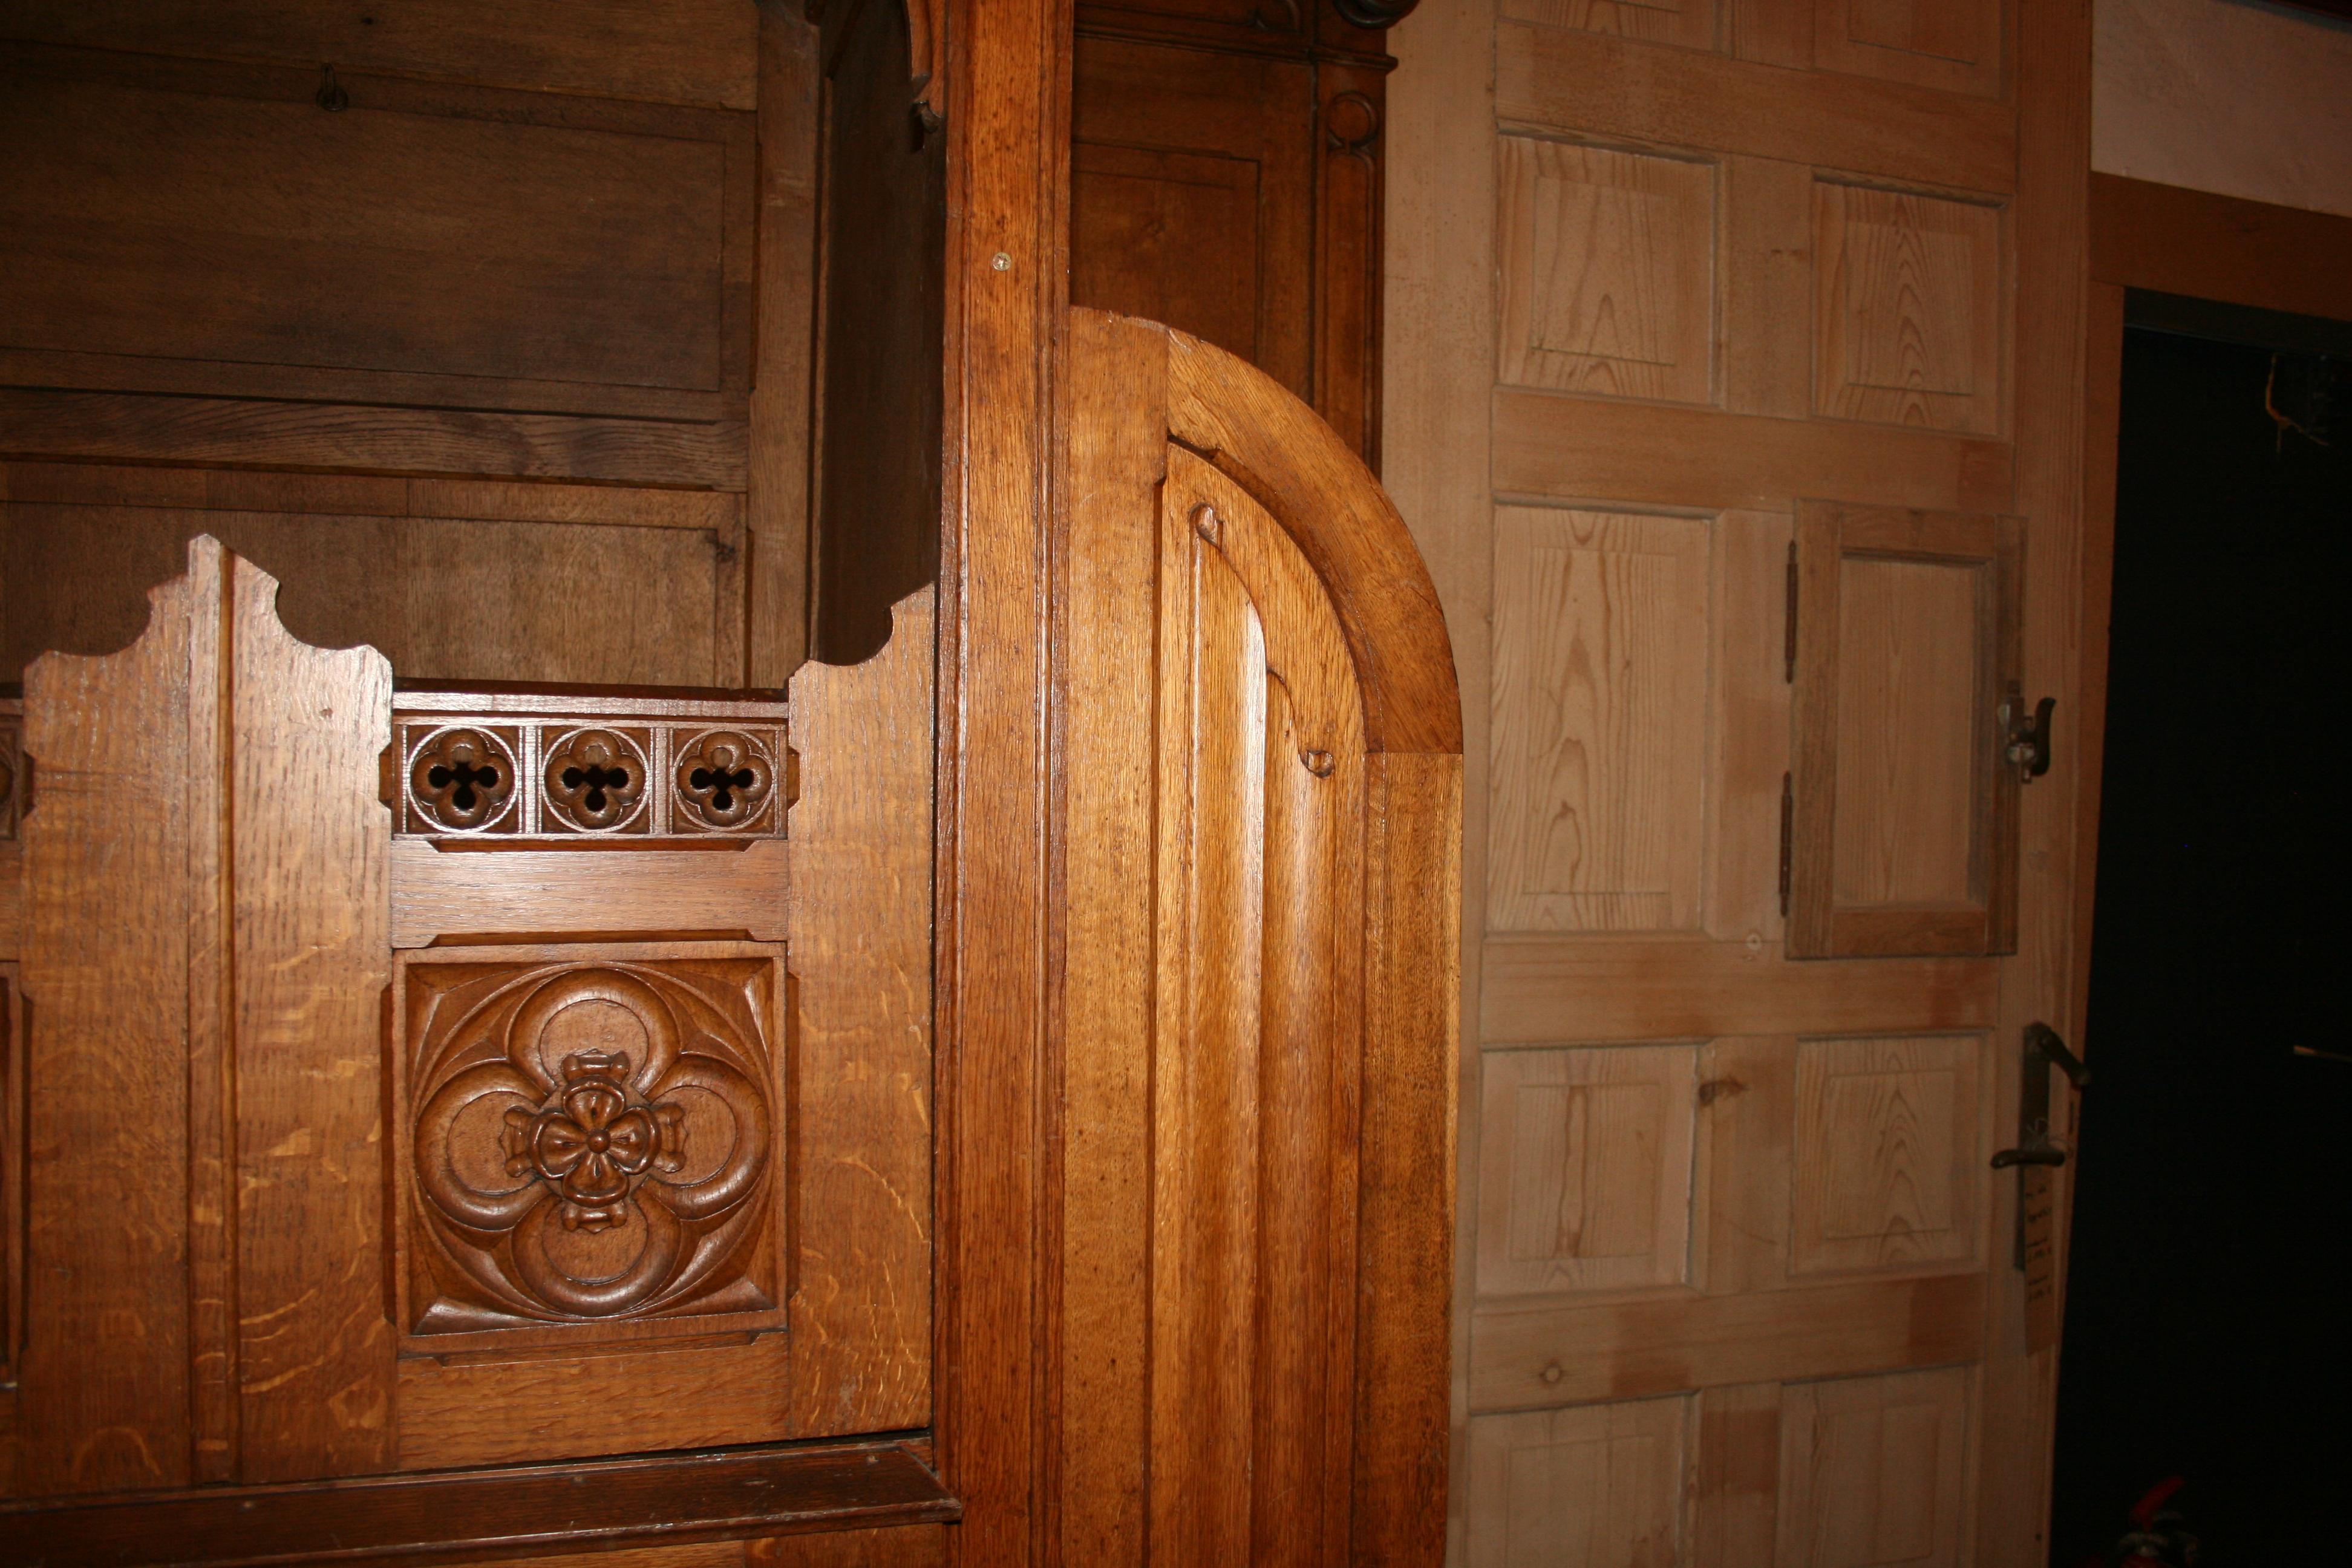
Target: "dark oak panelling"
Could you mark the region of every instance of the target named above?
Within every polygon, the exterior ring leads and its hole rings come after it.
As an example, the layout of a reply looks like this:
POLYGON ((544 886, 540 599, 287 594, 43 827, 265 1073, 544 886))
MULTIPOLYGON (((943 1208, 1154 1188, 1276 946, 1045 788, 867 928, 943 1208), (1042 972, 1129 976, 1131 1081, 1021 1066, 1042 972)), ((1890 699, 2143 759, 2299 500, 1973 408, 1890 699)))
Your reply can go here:
MULTIPOLYGON (((1385 76, 1391 66, 1382 32, 1356 26, 1332 0, 1270 6, 1204 0, 1192 4, 1080 5, 1074 67, 1070 248, 1074 302, 1164 322, 1243 356, 1311 404, 1360 455, 1377 465, 1380 418, 1380 269, 1385 76)), ((1361 20, 1370 10, 1403 14, 1411 5, 1352 8, 1361 20)))
POLYGON ((0 290, 0 379, 24 385, 711 422, 739 414, 748 384, 753 133, 748 115, 351 76, 338 78, 347 107, 323 111, 315 71, 181 62, 16 47, 0 63, 13 82, 0 126, 18 162, 0 217, 15 238, 0 290))
POLYGON ((374 0, 363 6, 315 5, 304 0, 239 0, 235 5, 160 6, 125 0, 16 0, 0 21, 0 36, 130 52, 282 64, 316 73, 321 61, 343 70, 380 71, 490 86, 744 110, 754 106, 751 48, 756 9, 748 0, 680 0, 654 8, 626 0, 528 0, 487 8, 466 0, 374 0))

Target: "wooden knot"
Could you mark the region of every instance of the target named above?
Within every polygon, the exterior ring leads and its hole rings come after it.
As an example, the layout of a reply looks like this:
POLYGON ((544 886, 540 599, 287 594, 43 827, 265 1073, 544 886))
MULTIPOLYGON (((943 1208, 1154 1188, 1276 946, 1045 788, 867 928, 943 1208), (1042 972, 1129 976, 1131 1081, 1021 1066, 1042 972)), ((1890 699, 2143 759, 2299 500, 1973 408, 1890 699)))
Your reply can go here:
POLYGON ((1696 1093, 1697 1103, 1702 1107, 1711 1105, 1717 1098, 1727 1098, 1746 1091, 1748 1086, 1735 1077, 1727 1077, 1705 1081, 1699 1085, 1696 1093))
POLYGON ((1192 515, 1192 521, 1195 531, 1202 539, 1213 545, 1222 545, 1222 521, 1213 506, 1203 503, 1195 507, 1192 515))
POLYGON ((1540 1381, 1549 1385, 1558 1385, 1564 1378, 1565 1374, 1564 1370, 1559 1361, 1555 1360, 1547 1363, 1538 1374, 1540 1381))
POLYGON ((1312 775, 1320 778, 1330 776, 1337 763, 1332 752, 1321 750, 1304 750, 1300 754, 1302 763, 1312 775))

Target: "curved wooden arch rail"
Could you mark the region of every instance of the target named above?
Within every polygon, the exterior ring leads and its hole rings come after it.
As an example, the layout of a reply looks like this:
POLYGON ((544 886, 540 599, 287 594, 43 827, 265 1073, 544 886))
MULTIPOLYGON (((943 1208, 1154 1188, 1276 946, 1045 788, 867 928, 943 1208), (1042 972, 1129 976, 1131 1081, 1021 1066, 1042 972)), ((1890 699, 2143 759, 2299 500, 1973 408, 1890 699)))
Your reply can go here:
POLYGON ((1437 1563, 1444 1550, 1461 759, 1458 691, 1437 598, 1403 525, 1367 469, 1308 407, 1238 358, 1153 323, 1075 310, 1068 343, 1066 463, 1058 580, 1061 964, 1058 1354, 1048 1401, 1061 1562, 1100 1563, 1437 1563))

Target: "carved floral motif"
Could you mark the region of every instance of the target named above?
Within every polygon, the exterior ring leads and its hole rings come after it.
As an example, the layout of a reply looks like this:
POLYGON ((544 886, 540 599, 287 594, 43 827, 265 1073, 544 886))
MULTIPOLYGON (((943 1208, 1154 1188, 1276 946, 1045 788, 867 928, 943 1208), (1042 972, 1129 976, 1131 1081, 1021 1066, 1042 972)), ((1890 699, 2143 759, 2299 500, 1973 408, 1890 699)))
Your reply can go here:
POLYGON ((716 963, 580 963, 552 965, 412 967, 409 1005, 426 1016, 413 1134, 414 1171, 436 1296, 414 1316, 416 1333, 765 1308, 773 1302, 772 1284, 753 1266, 766 1219, 773 1120, 761 997, 771 978, 765 960, 716 963))
POLYGON ((682 746, 675 771, 678 815, 705 828, 722 831, 744 826, 761 818, 774 790, 774 766, 765 749, 751 736, 738 731, 712 731, 698 735, 682 746))
POLYGON ((505 825, 517 791, 518 771, 509 742, 490 730, 468 727, 447 727, 428 733, 413 748, 408 772, 410 798, 416 811, 433 826, 447 832, 472 833, 505 825))
POLYGON ((549 749, 544 770, 546 808, 562 826, 590 832, 604 832, 631 826, 642 815, 650 773, 641 745, 633 737, 612 730, 597 728, 572 731, 560 736, 549 749))

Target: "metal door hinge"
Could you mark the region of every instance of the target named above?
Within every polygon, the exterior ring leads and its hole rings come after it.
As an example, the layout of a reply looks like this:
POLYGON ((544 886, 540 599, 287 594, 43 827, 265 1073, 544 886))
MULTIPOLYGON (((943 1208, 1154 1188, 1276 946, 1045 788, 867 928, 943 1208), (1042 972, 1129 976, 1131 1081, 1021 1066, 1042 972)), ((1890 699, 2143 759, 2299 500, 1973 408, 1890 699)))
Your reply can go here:
MULTIPOLYGON (((2091 1081, 2088 1070, 2048 1025, 2038 1021, 2029 1025, 2023 1032, 2021 1058, 2019 1144, 1994 1153, 1990 1162, 1994 1169, 2061 1166, 2067 1163, 2068 1150, 2052 1139, 2050 1073, 2053 1067, 2063 1072, 2078 1092, 2091 1081)), ((2027 1194, 2021 1183, 2013 1264, 2021 1270, 2027 1266, 2027 1194)))
POLYGON ((1797 544, 1792 541, 1789 546, 1785 576, 1784 642, 1784 682, 1793 685, 1798 646, 1798 622, 1799 571, 1797 544))
POLYGON ((1784 920, 1789 916, 1791 898, 1793 847, 1793 793, 1791 773, 1784 772, 1780 805, 1778 878, 1778 892, 1780 910, 1784 920))

